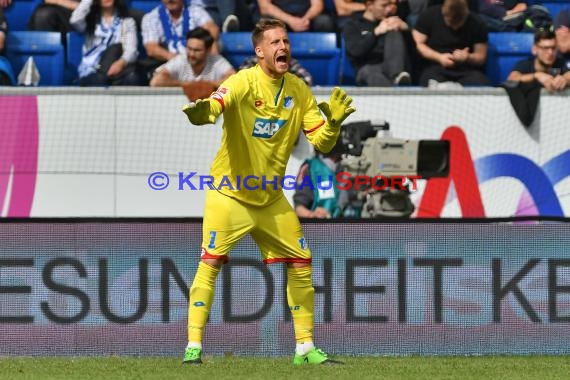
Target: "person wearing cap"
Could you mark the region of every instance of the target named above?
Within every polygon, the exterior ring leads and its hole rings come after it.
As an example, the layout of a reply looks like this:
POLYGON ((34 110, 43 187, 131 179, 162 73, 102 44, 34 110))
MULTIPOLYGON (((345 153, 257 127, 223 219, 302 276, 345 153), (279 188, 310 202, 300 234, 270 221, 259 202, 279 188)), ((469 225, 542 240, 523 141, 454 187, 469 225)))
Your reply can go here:
POLYGON ((563 59, 565 63, 566 68, 570 71, 570 8, 566 8, 558 13, 555 19, 554 24, 558 54, 559 58, 563 59))

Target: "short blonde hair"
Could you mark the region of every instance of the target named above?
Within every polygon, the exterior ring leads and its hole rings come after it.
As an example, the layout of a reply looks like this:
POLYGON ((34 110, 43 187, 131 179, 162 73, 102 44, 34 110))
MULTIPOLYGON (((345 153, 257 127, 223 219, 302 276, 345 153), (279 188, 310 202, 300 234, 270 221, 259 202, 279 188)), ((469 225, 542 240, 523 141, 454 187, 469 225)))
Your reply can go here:
POLYGON ((256 24, 252 34, 252 43, 254 47, 259 45, 263 39, 263 33, 267 30, 278 28, 282 28, 286 30, 286 25, 283 21, 275 19, 267 18, 263 18, 256 24))

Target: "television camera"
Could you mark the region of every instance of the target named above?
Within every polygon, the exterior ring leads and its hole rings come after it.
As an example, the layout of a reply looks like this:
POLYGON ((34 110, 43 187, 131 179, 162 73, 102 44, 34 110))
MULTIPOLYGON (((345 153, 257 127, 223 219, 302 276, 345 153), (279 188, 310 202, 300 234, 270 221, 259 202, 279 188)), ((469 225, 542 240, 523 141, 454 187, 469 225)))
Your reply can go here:
POLYGON ((335 150, 339 149, 342 156, 340 163, 342 172, 350 173, 348 179, 353 182, 344 209, 360 210, 360 216, 364 218, 385 217, 409 217, 415 210, 410 198, 411 191, 416 190, 416 179, 427 179, 439 177, 447 177, 449 173, 449 141, 437 140, 409 140, 392 138, 389 133, 389 123, 385 121, 373 122, 369 120, 343 124, 335 150))

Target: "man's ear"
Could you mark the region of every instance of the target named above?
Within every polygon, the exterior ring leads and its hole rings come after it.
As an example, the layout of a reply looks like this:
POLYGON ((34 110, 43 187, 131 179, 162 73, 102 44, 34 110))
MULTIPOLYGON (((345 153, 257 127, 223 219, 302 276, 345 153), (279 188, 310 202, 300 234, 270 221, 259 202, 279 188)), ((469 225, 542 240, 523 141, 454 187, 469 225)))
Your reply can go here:
POLYGON ((262 50, 258 45, 254 50, 257 57, 260 58, 264 58, 264 55, 262 50))
POLYGON ((537 56, 537 49, 536 45, 533 45, 531 49, 531 52, 533 56, 537 56))

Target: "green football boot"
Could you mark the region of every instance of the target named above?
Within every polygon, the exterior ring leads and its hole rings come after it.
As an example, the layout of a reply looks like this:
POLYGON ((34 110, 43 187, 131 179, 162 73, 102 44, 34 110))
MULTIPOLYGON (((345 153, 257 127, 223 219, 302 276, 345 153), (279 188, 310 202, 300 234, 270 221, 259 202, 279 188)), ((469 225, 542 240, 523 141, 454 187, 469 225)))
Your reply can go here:
POLYGON ((187 347, 185 351, 184 357, 183 364, 202 364, 201 356, 202 352, 203 351, 199 348, 189 348, 187 347))
POLYGON ((317 364, 343 364, 343 362, 331 359, 325 352, 318 348, 314 348, 304 355, 300 355, 296 353, 293 360, 293 365, 317 364))

